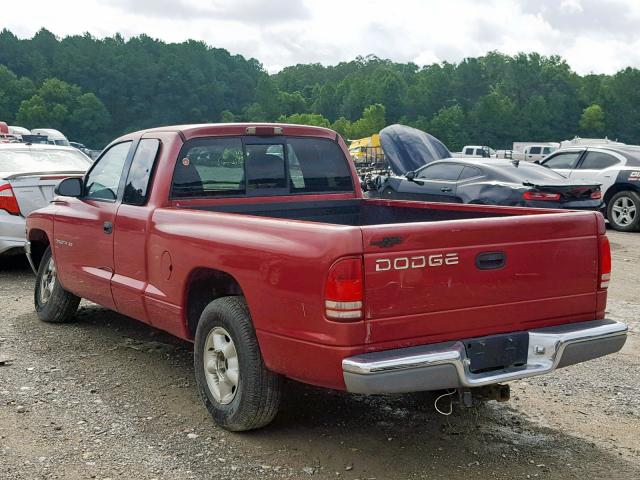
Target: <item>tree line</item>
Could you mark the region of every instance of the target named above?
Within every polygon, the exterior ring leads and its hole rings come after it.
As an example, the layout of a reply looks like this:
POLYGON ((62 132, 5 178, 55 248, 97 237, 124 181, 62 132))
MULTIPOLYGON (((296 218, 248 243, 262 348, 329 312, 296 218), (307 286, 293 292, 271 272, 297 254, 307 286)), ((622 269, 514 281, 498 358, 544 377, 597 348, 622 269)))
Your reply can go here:
POLYGON ((75 140, 97 149, 123 133, 159 125, 207 122, 251 121, 279 121, 331 127, 348 139, 365 137, 394 122, 418 127, 440 138, 453 151, 465 144, 479 144, 508 149, 513 141, 550 141, 582 136, 605 136, 629 143, 640 144, 640 69, 626 68, 613 75, 577 75, 560 56, 544 56, 534 53, 510 56, 495 52, 456 63, 446 62, 424 66, 367 56, 334 65, 298 64, 270 76, 259 62, 194 40, 171 44, 143 35, 126 40, 120 35, 99 39, 89 34, 59 38, 44 28, 28 39, 20 39, 7 29, 0 31, 0 120, 30 128, 57 128, 75 140))

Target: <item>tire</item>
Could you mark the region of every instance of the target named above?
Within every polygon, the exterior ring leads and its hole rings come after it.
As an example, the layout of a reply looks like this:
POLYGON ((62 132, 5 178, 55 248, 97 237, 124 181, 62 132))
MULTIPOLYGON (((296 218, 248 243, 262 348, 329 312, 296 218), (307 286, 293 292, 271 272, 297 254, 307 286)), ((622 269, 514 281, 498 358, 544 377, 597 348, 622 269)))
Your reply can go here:
POLYGON ((612 228, 619 231, 628 232, 640 230, 640 195, 632 191, 621 191, 614 195, 607 203, 607 218, 612 228))
POLYGON ((48 247, 41 260, 36 277, 36 283, 34 291, 34 301, 36 312, 40 320, 49 323, 65 323, 73 320, 76 311, 80 302, 80 298, 63 289, 57 276, 54 262, 52 256, 50 247, 48 247))
POLYGON ((246 431, 263 427, 270 423, 276 415, 280 404, 282 387, 282 378, 266 368, 261 353, 245 299, 239 296, 229 296, 214 300, 205 308, 200 318, 195 337, 194 354, 194 369, 199 392, 209 412, 218 425, 229 431, 246 431))

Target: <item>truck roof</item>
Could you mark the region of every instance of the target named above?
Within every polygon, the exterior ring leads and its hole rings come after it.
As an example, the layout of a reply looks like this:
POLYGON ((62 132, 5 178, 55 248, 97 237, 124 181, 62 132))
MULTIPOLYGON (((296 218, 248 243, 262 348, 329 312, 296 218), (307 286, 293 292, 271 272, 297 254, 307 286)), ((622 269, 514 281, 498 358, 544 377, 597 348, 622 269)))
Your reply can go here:
POLYGON ((247 134, 246 129, 249 127, 265 127, 270 128, 277 127, 282 128, 282 135, 299 136, 309 136, 336 139, 338 134, 331 129, 315 126, 278 123, 248 123, 224 123, 202 124, 192 124, 157 127, 125 135, 121 139, 127 138, 141 133, 166 132, 178 132, 186 140, 193 138, 207 136, 225 136, 230 135, 235 136, 247 134))

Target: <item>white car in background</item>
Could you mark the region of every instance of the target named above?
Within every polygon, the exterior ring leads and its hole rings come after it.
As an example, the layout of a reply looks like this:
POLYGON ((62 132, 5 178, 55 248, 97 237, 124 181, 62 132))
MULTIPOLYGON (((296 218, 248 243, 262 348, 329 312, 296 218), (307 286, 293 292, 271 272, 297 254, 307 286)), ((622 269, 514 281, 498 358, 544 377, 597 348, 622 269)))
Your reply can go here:
POLYGON ((558 150, 539 163, 567 177, 573 179, 600 183, 606 209, 604 213, 612 228, 621 231, 640 231, 640 147, 627 145, 601 145, 599 146, 585 146, 565 148, 558 150))
POLYGON ((496 158, 496 151, 491 148, 487 146, 471 145, 465 145, 461 152, 453 152, 452 155, 453 158, 496 158))
POLYGON ((32 211, 47 205, 53 197, 55 187, 62 179, 73 176, 82 176, 93 163, 85 154, 74 148, 41 144, 14 144, 0 144, 0 254, 24 253, 25 235, 25 217, 32 211))
POLYGON ((41 129, 32 129, 30 134, 46 137, 49 144, 63 146, 71 146, 66 136, 59 131, 54 129, 43 128, 41 129))

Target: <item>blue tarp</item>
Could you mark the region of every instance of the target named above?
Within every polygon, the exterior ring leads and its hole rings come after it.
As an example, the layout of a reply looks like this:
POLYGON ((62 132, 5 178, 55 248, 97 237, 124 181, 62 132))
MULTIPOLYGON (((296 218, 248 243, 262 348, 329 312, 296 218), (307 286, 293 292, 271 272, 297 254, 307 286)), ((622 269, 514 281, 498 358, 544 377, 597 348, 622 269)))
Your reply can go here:
POLYGON ((382 148, 389 165, 394 174, 401 176, 436 160, 452 157, 447 147, 439 140, 426 132, 400 124, 393 124, 380 131, 380 139, 382 148))

